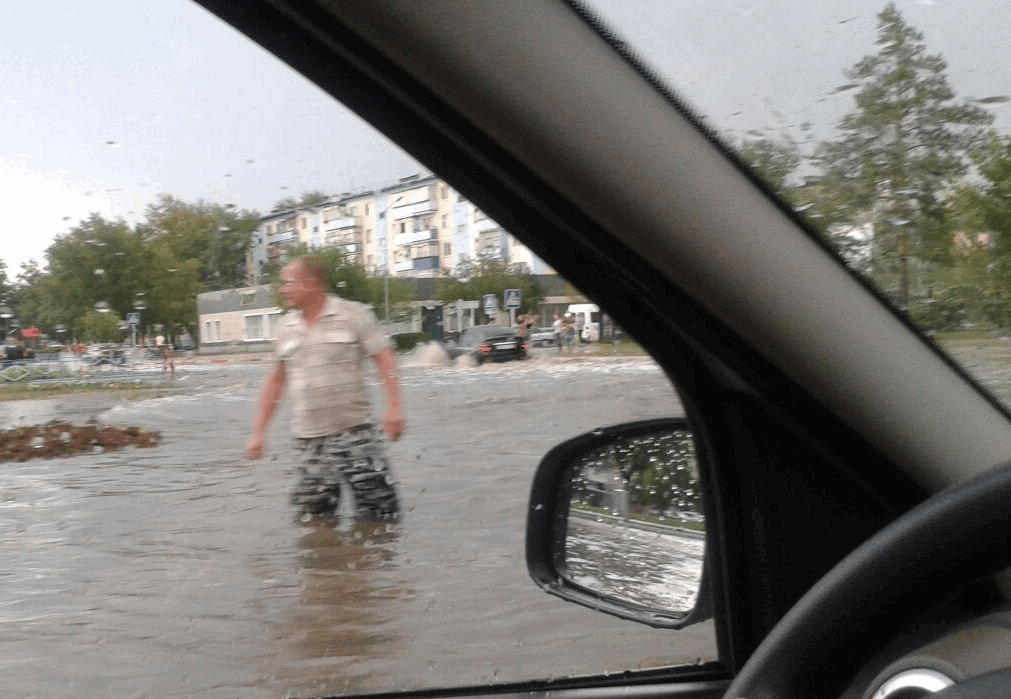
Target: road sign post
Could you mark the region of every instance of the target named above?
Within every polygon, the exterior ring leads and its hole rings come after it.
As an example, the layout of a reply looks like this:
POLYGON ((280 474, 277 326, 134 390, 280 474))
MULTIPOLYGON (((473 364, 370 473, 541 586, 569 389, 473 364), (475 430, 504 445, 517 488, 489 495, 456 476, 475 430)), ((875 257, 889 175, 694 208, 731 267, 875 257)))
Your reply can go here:
POLYGON ((483 297, 483 306, 485 313, 489 318, 493 318, 498 309, 498 302, 496 294, 485 294, 483 297))

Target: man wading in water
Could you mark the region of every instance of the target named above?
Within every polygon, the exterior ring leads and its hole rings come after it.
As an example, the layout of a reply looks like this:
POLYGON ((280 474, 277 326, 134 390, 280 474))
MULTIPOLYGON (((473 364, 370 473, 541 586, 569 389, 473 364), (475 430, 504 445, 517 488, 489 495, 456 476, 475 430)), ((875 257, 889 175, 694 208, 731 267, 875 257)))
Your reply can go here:
POLYGON ((395 518, 399 511, 385 440, 372 418, 365 376, 365 360, 372 357, 387 398, 382 427, 391 442, 400 438, 404 431, 393 352, 368 307, 326 293, 325 269, 318 259, 306 255, 286 264, 280 275, 280 294, 293 312, 287 315, 277 341, 274 366, 266 378, 247 449, 250 459, 263 458, 264 434, 290 377, 293 403, 291 426, 300 477, 291 500, 306 515, 336 515, 343 482, 354 492, 357 517, 364 519, 395 518))

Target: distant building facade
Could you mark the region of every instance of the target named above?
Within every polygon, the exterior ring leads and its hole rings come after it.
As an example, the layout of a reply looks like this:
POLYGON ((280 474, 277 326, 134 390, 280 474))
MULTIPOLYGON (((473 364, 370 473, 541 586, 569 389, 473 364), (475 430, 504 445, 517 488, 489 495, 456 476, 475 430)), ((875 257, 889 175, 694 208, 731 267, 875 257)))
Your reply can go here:
POLYGON ((398 277, 439 277, 444 271, 451 272, 468 260, 487 255, 509 262, 532 274, 554 274, 553 270, 481 211, 437 177, 416 175, 368 191, 345 193, 321 204, 272 213, 262 218, 247 259, 247 282, 252 286, 265 281, 264 271, 281 260, 286 249, 297 242, 309 248, 340 247, 348 258, 364 266, 369 272, 398 277))

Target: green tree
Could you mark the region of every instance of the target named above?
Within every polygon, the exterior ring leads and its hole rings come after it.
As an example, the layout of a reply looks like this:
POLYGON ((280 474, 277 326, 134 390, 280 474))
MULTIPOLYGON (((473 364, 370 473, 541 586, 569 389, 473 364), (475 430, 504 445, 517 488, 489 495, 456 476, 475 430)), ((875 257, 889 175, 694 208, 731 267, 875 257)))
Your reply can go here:
POLYGON ((877 52, 862 59, 846 73, 847 83, 835 91, 855 90, 855 107, 838 124, 838 139, 821 145, 817 155, 825 173, 823 192, 832 192, 832 199, 819 202, 832 221, 873 222, 875 242, 871 273, 904 309, 909 307, 911 292, 910 259, 922 260, 921 268, 929 273, 930 265, 949 263, 951 227, 946 219, 945 199, 968 170, 968 153, 981 142, 993 116, 972 102, 957 102, 945 74, 946 64, 941 56, 928 54, 921 33, 906 23, 893 2, 878 15, 877 52))
POLYGON ((142 237, 122 220, 109 221, 97 214, 93 214, 63 235, 58 236, 46 251, 47 273, 33 282, 39 297, 41 321, 48 326, 63 324, 73 334, 81 332, 84 316, 100 302, 107 304, 117 322, 132 310, 136 293, 145 289, 145 270, 148 257, 142 237))
POLYGON ((199 200, 195 203, 186 202, 169 195, 162 195, 157 202, 148 206, 146 213, 146 223, 141 228, 146 241, 165 241, 177 261, 198 260, 200 281, 207 290, 221 290, 246 285, 246 258, 261 217, 257 212, 243 210, 237 212, 224 206, 199 200))
POLYGON ((985 143, 973 152, 972 157, 978 177, 961 187, 951 199, 951 215, 957 231, 954 248, 954 268, 950 287, 942 290, 941 297, 956 300, 963 312, 964 319, 994 327, 1011 328, 1011 137, 991 133, 985 143))
POLYGON ((11 281, 8 277, 7 266, 4 260, 0 259, 0 302, 8 298, 13 288, 11 282, 11 281))
POLYGON ((291 197, 287 197, 279 200, 274 204, 271 210, 271 213, 275 213, 292 210, 298 207, 298 203, 297 200, 291 197))
POLYGON ((791 179, 795 174, 802 160, 798 145, 788 137, 777 138, 767 137, 743 140, 739 148, 739 154, 767 183, 776 193, 787 196, 791 186, 791 179))
MULTIPOLYGON (((505 289, 520 289, 522 303, 517 313, 538 313, 540 304, 544 297, 544 289, 532 274, 519 271, 512 265, 494 255, 485 255, 463 263, 453 274, 447 273, 438 279, 435 295, 437 299, 445 303, 452 303, 459 299, 468 300, 479 300, 486 294, 496 294, 501 308, 505 289)), ((481 306, 477 317, 485 322, 489 320, 481 306)))
MULTIPOLYGON (((415 300, 413 285, 401 279, 386 279, 381 276, 368 273, 364 266, 348 258, 339 247, 324 247, 310 251, 303 243, 291 245, 286 251, 284 257, 285 263, 301 255, 311 254, 322 262, 326 273, 328 291, 343 298, 370 305, 378 319, 386 319, 386 306, 389 299, 390 320, 395 321, 408 317, 411 312, 410 303, 415 300)), ((278 291, 281 266, 277 266, 270 278, 276 304, 284 306, 278 291)))
POLYGON ((85 341, 94 342, 118 342, 123 339, 123 335, 119 328, 119 319, 111 312, 105 313, 89 310, 80 320, 80 334, 85 341))
POLYGON ((271 213, 276 213, 284 211, 288 211, 302 207, 313 207, 331 200, 331 196, 319 190, 304 191, 299 198, 287 197, 281 199, 276 202, 271 209, 271 213))

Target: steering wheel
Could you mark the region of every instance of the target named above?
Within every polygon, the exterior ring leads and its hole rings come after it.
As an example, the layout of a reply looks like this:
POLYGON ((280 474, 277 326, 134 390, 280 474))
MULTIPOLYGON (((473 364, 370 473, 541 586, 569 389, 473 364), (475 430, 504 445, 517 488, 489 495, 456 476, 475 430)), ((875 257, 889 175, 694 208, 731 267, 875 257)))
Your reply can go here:
MULTIPOLYGON (((843 691, 874 652, 894 637, 913 616, 966 583, 1001 570, 1011 562, 1011 462, 982 473, 942 490, 894 521, 848 555, 811 588, 769 632, 727 689, 725 699, 777 699, 836 696, 843 691)), ((1010 694, 1011 671, 1005 670, 952 686, 938 697, 996 697, 1010 694)))

